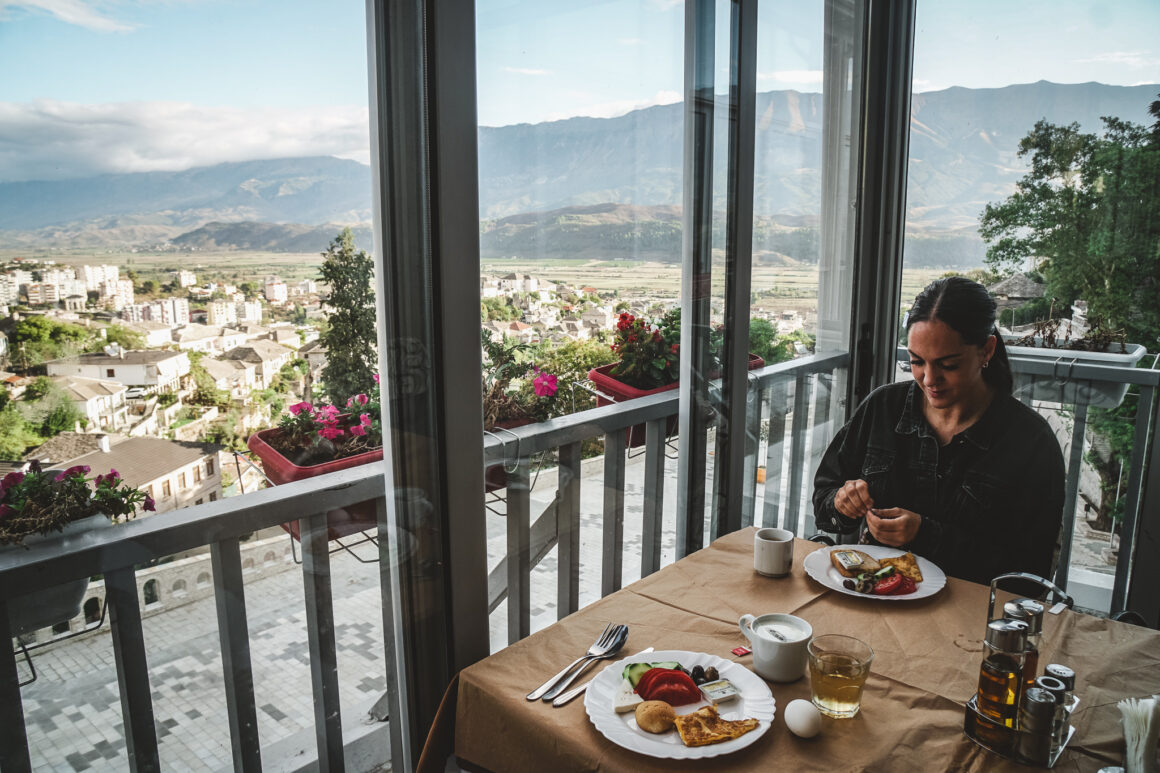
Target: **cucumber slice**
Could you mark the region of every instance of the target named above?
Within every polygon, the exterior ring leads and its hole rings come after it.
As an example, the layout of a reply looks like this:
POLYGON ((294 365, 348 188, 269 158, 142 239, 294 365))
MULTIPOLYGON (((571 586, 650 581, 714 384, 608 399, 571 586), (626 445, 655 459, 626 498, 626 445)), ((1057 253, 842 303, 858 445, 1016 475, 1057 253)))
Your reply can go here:
POLYGON ((636 663, 625 666, 622 676, 629 681, 634 689, 644 673, 651 669, 653 665, 649 663, 636 663))
POLYGON ((895 572, 895 567, 888 565, 875 572, 873 576, 875 580, 881 579, 887 577, 895 572))

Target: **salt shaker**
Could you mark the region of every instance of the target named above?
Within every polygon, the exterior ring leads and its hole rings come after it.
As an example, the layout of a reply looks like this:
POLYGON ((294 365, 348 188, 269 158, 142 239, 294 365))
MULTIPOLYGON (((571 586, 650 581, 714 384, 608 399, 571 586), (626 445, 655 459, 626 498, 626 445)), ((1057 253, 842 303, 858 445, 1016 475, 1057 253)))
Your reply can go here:
POLYGON ((1018 757, 1028 763, 1038 765, 1047 765, 1054 751, 1053 740, 1053 726, 1056 707, 1056 700, 1052 694, 1040 687, 1030 687, 1024 693, 1019 715, 1019 732, 1015 750, 1018 757))
POLYGON ((1067 707, 1068 695, 1065 683, 1054 677, 1045 675, 1038 677, 1035 681, 1035 687, 1043 689, 1050 693, 1055 702, 1051 733, 1052 754, 1063 745, 1068 722, 1068 716, 1067 707))

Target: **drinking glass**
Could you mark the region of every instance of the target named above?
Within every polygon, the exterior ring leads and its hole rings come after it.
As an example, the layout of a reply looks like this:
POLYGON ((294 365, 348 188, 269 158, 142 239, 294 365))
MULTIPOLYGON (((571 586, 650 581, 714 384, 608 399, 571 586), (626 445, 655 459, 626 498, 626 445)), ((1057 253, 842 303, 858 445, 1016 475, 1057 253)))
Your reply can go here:
POLYGON ((870 646, 854 637, 836 634, 827 634, 814 637, 809 643, 808 651, 812 701, 821 713, 833 718, 851 718, 858 713, 864 685, 869 673, 874 654, 870 646))

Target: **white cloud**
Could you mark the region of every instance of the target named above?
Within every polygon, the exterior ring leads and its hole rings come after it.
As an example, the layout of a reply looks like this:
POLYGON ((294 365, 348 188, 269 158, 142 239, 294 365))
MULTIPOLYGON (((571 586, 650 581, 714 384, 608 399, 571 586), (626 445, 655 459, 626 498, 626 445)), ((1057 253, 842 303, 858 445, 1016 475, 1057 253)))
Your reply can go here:
POLYGON ((676 103, 682 100, 681 94, 675 91, 662 90, 657 92, 652 98, 641 100, 617 100, 593 104, 564 111, 557 111, 549 113, 539 120, 548 121, 553 121, 576 117, 610 118, 617 117, 638 109, 659 105, 676 103))
POLYGON ((331 155, 369 163, 369 117, 367 107, 327 106, 299 109, 253 109, 213 108, 173 102, 144 102, 81 104, 43 100, 31 103, 0 103, 0 181, 65 179, 108 173, 178 170, 233 161, 319 155, 331 155))
POLYGON ((96 8, 96 4, 85 0, 0 0, 0 19, 7 17, 12 9, 23 9, 33 11, 46 12, 62 22, 102 32, 124 32, 134 30, 134 26, 120 22, 104 14, 96 8))
POLYGON ((552 74, 550 70, 535 68, 522 68, 506 66, 503 69, 507 72, 517 74, 535 76, 544 76, 552 74))
POLYGON ((1075 60, 1080 63, 1097 63, 1121 65, 1137 68, 1153 67, 1160 64, 1160 59, 1150 52, 1130 51, 1115 51, 1102 53, 1089 57, 1075 60))
POLYGON ((779 70, 765 73, 757 72, 757 81, 772 81, 778 85, 805 86, 820 86, 823 81, 823 70, 779 70))

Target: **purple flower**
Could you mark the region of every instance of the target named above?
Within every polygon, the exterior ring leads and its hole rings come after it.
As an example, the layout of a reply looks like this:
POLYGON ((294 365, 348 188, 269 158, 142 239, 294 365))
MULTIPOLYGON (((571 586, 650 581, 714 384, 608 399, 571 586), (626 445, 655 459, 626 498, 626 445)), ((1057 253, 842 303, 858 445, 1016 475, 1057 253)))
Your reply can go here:
POLYGON ((16 512, 16 510, 8 505, 0 504, 0 520, 7 518, 11 514, 16 512))
POLYGON ((110 469, 110 471, 105 478, 106 482, 114 484, 120 481, 121 477, 119 473, 114 469, 110 469))
POLYGON ((155 500, 150 496, 146 494, 143 505, 144 510, 149 511, 155 511, 155 500))

